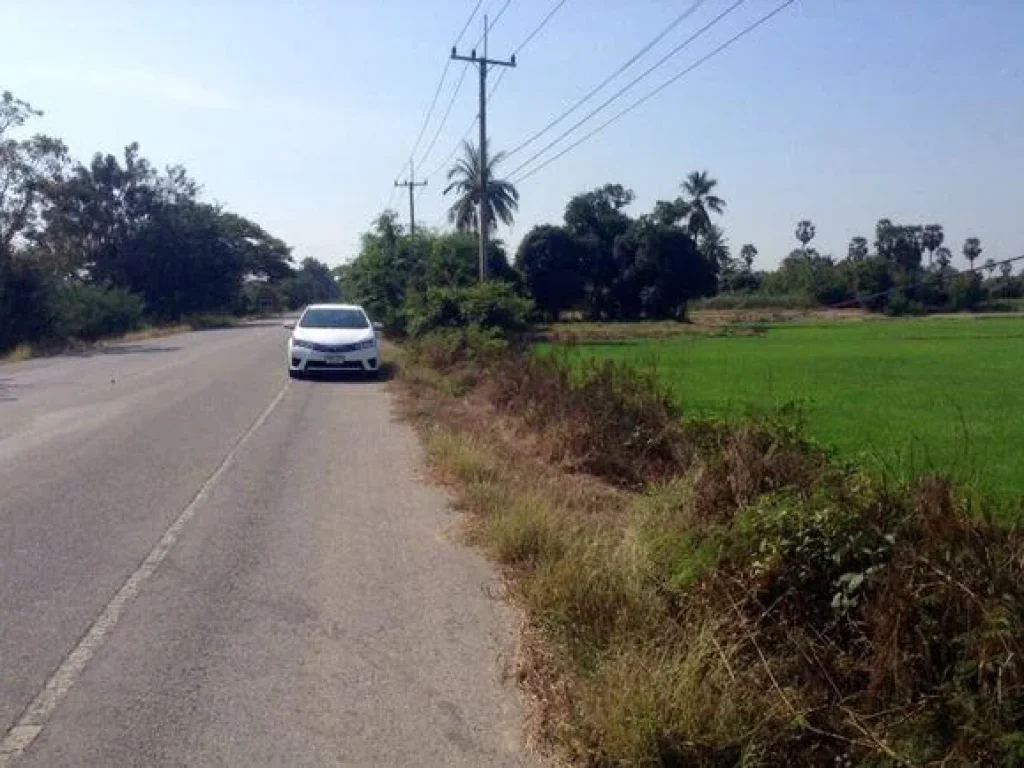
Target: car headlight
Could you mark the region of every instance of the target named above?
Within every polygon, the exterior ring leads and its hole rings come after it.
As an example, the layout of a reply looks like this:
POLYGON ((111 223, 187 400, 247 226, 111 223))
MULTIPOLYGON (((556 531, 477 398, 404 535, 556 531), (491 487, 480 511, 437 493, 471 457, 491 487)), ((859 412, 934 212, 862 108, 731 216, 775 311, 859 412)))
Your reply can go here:
POLYGON ((375 348, 376 344, 376 340, 371 338, 370 340, 364 341, 359 344, 359 349, 371 349, 375 348))
POLYGON ((300 347, 308 349, 315 349, 315 345, 311 342, 306 341, 297 339, 292 339, 293 346, 300 347))

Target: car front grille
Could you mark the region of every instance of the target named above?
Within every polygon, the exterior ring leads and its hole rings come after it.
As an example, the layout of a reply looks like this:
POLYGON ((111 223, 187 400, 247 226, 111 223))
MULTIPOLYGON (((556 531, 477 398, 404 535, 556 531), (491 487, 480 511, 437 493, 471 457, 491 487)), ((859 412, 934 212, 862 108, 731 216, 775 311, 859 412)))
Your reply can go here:
POLYGON ((325 353, 340 354, 354 352, 360 349, 361 344, 357 343, 338 345, 333 345, 313 343, 307 344, 312 350, 325 353))
POLYGON ((337 370, 364 370, 363 363, 356 361, 349 361, 341 363, 328 363, 324 361, 309 360, 306 365, 306 369, 337 370))

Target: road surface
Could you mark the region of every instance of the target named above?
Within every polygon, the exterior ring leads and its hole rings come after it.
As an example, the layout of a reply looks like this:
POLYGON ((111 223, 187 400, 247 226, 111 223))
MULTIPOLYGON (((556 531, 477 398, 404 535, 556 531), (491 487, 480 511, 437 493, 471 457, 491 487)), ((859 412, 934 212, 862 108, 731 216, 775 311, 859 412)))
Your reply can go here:
POLYGON ((288 382, 284 369, 285 330, 270 323, 123 345, 86 356, 41 359, 0 368, 0 765, 521 765, 521 716, 514 693, 501 679, 510 652, 510 618, 490 594, 496 577, 478 555, 450 541, 453 519, 440 492, 423 482, 415 435, 394 420, 385 384, 349 380, 288 382))

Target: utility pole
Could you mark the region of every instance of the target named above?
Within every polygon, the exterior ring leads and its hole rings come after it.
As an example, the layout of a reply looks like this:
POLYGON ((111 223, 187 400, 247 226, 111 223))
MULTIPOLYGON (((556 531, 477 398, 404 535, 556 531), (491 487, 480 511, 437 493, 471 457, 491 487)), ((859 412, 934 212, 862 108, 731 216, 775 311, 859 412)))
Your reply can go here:
POLYGON ((415 213, 414 192, 416 187, 427 186, 427 181, 416 182, 415 177, 413 163, 410 158, 410 176, 408 180, 403 182, 395 182, 395 187, 407 187, 409 192, 410 222, 410 236, 413 241, 415 237, 415 213))
POLYGON ((486 79, 489 66, 516 67, 516 59, 514 53, 508 61, 488 59, 488 18, 484 15, 483 56, 479 58, 474 48, 469 57, 459 55, 455 47, 452 48, 451 59, 477 64, 479 72, 479 120, 480 198, 478 206, 479 248, 479 272, 481 283, 487 279, 487 260, 489 229, 490 224, 487 217, 486 194, 488 187, 486 100, 486 79))

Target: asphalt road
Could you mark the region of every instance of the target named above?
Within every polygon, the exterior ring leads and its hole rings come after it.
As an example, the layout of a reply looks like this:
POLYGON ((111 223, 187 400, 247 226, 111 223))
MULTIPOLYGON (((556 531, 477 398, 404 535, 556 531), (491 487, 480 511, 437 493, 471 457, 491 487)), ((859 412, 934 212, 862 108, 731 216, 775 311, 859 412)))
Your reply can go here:
POLYGON ((441 493, 421 480, 419 447, 408 427, 395 421, 385 384, 347 379, 289 382, 284 370, 285 331, 275 323, 123 345, 87 356, 50 358, 0 367, 0 765, 523 765, 520 712, 515 694, 501 676, 509 657, 511 616, 492 597, 495 575, 477 554, 451 541, 453 518, 441 493))

